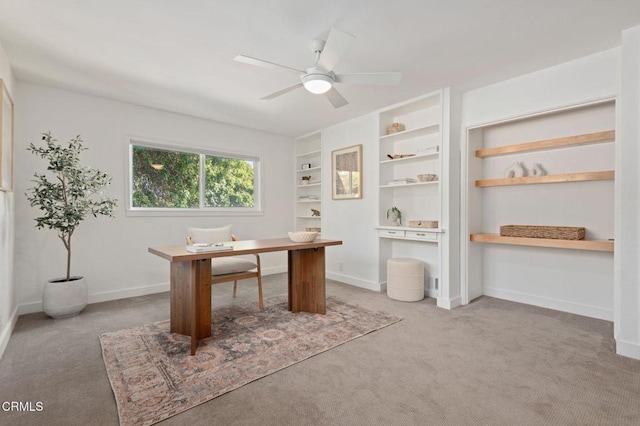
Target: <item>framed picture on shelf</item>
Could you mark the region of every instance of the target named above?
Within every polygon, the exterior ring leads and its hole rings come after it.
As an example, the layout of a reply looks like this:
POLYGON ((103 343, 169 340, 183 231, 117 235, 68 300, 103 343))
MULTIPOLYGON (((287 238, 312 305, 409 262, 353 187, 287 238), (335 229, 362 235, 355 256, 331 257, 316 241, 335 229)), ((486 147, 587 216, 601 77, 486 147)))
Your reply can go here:
POLYGON ((13 102, 5 85, 3 80, 0 79, 1 92, 0 95, 0 143, 0 190, 7 191, 12 191, 13 187, 13 102))
POLYGON ((352 146, 332 151, 332 199, 338 200, 347 199, 362 199, 362 144, 352 146))

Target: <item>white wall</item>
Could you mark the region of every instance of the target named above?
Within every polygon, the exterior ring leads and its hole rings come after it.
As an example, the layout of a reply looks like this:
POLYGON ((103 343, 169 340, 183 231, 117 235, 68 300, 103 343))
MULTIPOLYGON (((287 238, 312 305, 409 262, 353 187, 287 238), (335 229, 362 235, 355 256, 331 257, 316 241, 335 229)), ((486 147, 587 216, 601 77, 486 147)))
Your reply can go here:
MULTIPOLYGON (((606 253, 483 244, 481 279, 483 283, 483 294, 604 319, 613 320, 613 282, 614 276, 613 255, 606 253)), ((466 129, 481 124, 491 123, 616 96, 618 92, 620 69, 620 49, 616 48, 577 60, 469 92, 463 95, 463 115, 464 159, 467 155, 466 150, 466 129)), ((515 197, 524 191, 519 187, 498 188, 500 194, 509 193, 518 201, 498 207, 499 211, 492 213, 484 205, 485 227, 487 220, 493 224, 483 232, 496 232, 500 225, 490 221, 504 219, 500 214, 504 209, 533 208, 539 213, 545 209, 553 210, 554 189, 545 184, 527 191, 547 204, 531 207, 529 200, 515 197)), ((611 238, 613 218, 613 185, 609 183, 608 213, 601 215, 610 221, 606 235, 592 235, 591 238, 611 238)), ((477 270, 472 269, 462 272, 468 286, 479 279, 477 270)), ((474 212, 462 212, 467 215, 463 223, 463 246, 468 244, 469 231, 465 227, 474 212)), ((483 198, 496 198, 495 188, 484 188, 483 198)), ((591 193, 579 184, 571 189, 589 197, 591 193)), ((568 223, 556 223, 578 226, 583 217, 573 216, 568 223)), ((508 144, 544 139, 544 136, 530 139, 518 139, 500 144, 508 144)), ((462 268, 469 264, 467 251, 463 251, 462 268)), ((613 128, 615 120, 612 113, 606 127, 613 128)), ((517 218, 531 218, 531 214, 525 213, 517 218)), ((464 175, 464 185, 472 185, 464 175)), ((587 170, 591 170, 588 164, 582 164, 587 170)), ((485 167, 492 161, 484 161, 485 167)), ((496 203, 484 203, 495 207, 496 203)), ((550 162, 548 154, 544 161, 550 162)), ((477 255, 476 247, 471 247, 477 255)), ((504 161, 515 161, 511 158, 504 161)))
POLYGON ((327 277, 371 290, 380 291, 378 260, 378 238, 374 228, 377 224, 378 206, 378 192, 377 188, 378 176, 376 138, 376 117, 372 113, 323 130, 323 182, 329 183, 323 186, 322 203, 323 207, 322 220, 323 237, 342 240, 344 245, 332 247, 326 251, 326 259, 327 277), (350 200, 331 200, 331 151, 358 144, 363 144, 363 198, 350 200))
MULTIPOLYGON (((40 143, 40 133, 49 131, 61 142, 80 134, 89 149, 83 155, 84 163, 108 172, 114 178, 108 194, 120 200, 115 219, 90 217, 79 227, 73 241, 72 274, 85 276, 89 284, 89 303, 168 290, 169 262, 146 252, 148 247, 183 243, 187 226, 214 227, 232 223, 239 238, 253 239, 286 235, 292 221, 293 187, 291 177, 293 140, 288 138, 172 113, 35 85, 19 83, 19 107, 16 111, 16 232, 15 275, 20 313, 41 311, 41 293, 44 281, 64 275, 65 250, 54 231, 36 229, 33 220, 40 212, 29 206, 24 195, 34 172, 43 170, 44 162, 25 149, 30 142, 40 143), (127 216, 125 212, 126 201, 127 147, 130 136, 150 141, 182 145, 233 153, 256 155, 262 158, 262 195, 264 214, 256 216, 140 217, 127 216)), ((264 274, 286 271, 286 254, 276 253, 262 256, 264 274)))
MULTIPOLYGON (((17 309, 13 277, 14 273, 14 259, 13 255, 14 237, 14 193, 0 191, 0 358, 5 349, 17 317, 17 309)), ((14 102, 14 107, 17 107, 16 88, 10 64, 3 47, 0 43, 0 77, 3 81, 14 102)))
POLYGON ((620 89, 621 96, 620 133, 617 162, 620 166, 616 173, 616 197, 618 201, 616 216, 616 251, 615 255, 616 267, 614 302, 615 311, 614 328, 617 343, 616 349, 619 354, 640 359, 640 193, 640 26, 622 32, 621 84, 620 89))

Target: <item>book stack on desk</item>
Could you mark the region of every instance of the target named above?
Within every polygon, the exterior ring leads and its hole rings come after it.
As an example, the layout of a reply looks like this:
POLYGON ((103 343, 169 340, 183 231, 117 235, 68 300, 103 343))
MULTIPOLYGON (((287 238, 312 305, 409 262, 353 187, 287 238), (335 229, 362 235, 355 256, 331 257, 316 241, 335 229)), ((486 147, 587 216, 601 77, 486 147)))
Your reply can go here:
POLYGON ((215 244, 195 243, 192 245, 188 245, 186 249, 188 252, 197 253, 205 252, 218 251, 233 250, 233 246, 227 245, 221 244, 223 243, 215 244))

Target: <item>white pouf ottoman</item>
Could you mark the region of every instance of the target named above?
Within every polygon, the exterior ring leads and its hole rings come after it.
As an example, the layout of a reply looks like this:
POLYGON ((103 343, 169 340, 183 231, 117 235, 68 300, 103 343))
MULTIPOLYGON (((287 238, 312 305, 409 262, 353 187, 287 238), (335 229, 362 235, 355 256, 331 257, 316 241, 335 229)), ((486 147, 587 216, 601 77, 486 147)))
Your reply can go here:
POLYGON ((402 258, 392 258, 387 260, 387 294, 389 298, 401 301, 418 301, 424 299, 424 264, 420 259, 402 258))

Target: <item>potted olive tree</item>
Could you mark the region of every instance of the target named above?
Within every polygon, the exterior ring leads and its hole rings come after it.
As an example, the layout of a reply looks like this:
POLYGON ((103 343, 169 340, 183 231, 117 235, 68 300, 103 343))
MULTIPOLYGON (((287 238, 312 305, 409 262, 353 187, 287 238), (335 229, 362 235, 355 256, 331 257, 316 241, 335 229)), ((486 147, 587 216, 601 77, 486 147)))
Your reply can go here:
POLYGON ((56 231, 67 252, 65 277, 51 280, 46 283, 43 292, 43 310, 49 316, 58 318, 76 315, 82 311, 87 303, 87 285, 84 277, 71 276, 72 237, 78 226, 88 215, 113 217, 117 200, 100 196, 101 191, 110 184, 111 178, 104 172, 81 165, 79 156, 82 151, 86 150, 80 136, 73 138, 66 145, 60 144, 48 132, 43 134, 44 146, 36 147, 32 142, 27 149, 48 162, 47 173, 34 173, 33 185, 26 194, 31 206, 39 208, 43 214, 35 219, 37 229, 52 229, 56 231))

